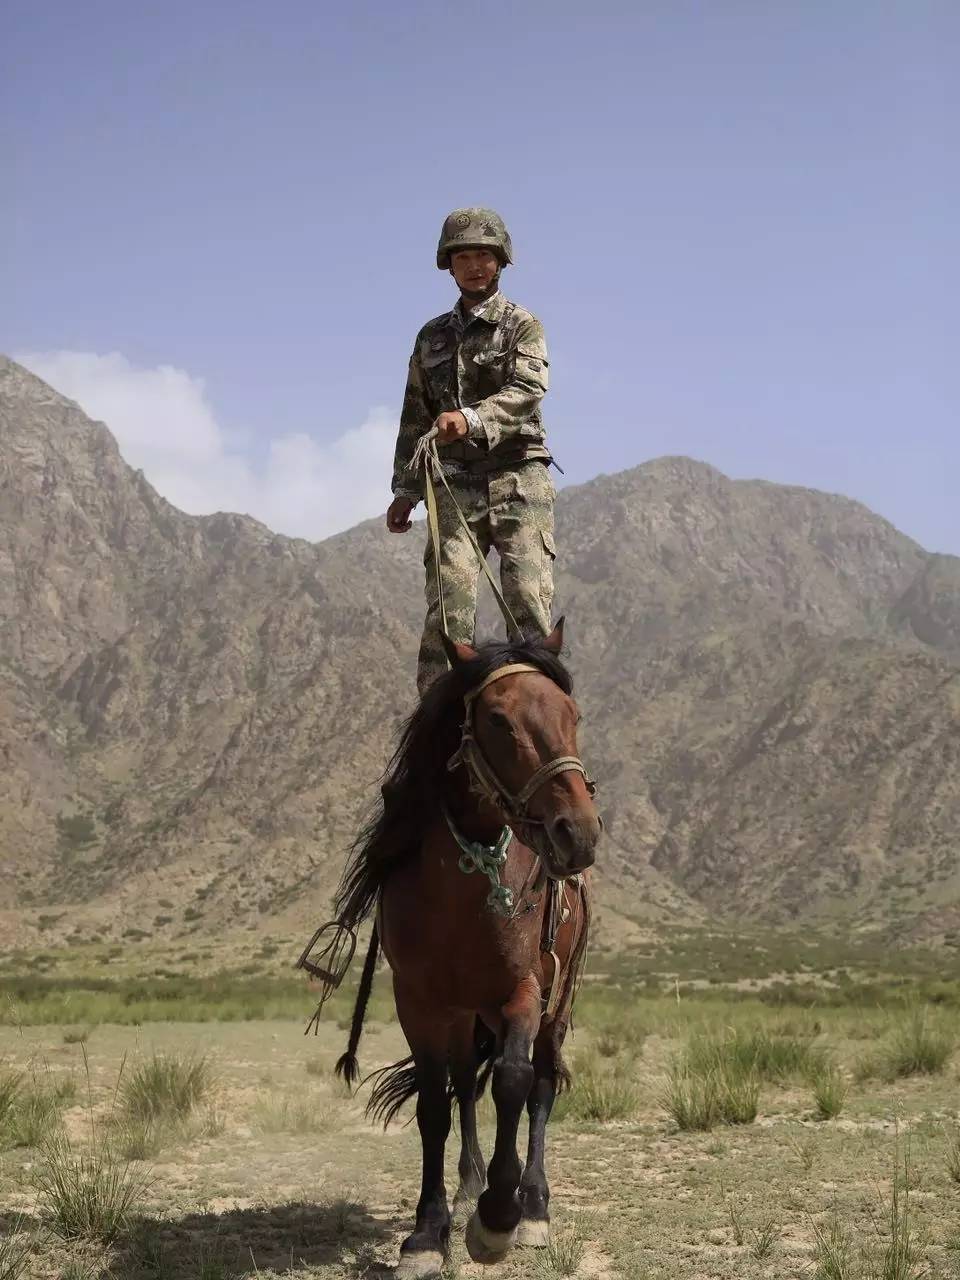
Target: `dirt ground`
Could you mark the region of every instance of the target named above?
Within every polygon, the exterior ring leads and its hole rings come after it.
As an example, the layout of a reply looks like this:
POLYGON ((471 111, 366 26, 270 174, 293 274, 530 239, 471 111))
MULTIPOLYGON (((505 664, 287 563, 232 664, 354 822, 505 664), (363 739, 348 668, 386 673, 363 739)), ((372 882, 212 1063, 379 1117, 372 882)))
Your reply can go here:
MULTIPOLYGON (((78 1150, 89 1136, 92 1116, 103 1121, 114 1105, 118 1074, 152 1054, 208 1054, 217 1082, 186 1131, 169 1132, 159 1152, 134 1166, 149 1176, 133 1225, 112 1248, 62 1244, 46 1230, 33 1179, 42 1159, 38 1150, 23 1146, 0 1154, 0 1230, 38 1233, 26 1275, 32 1279, 224 1280, 228 1277, 372 1277, 389 1275, 412 1219, 419 1186, 419 1142, 415 1124, 395 1124, 386 1134, 363 1119, 363 1094, 349 1099, 331 1074, 345 1034, 329 1024, 314 1038, 290 1021, 99 1028, 81 1046, 57 1027, 0 1028, 0 1064, 50 1081, 72 1076, 78 1088, 63 1123, 78 1150)), ((889 1235, 890 1194, 897 1152, 909 1155, 909 1216, 924 1268, 889 1275, 960 1276, 960 1188, 948 1169, 960 1101, 956 1065, 940 1076, 854 1086, 838 1119, 816 1121, 808 1088, 765 1085, 753 1124, 681 1134, 658 1102, 674 1043, 653 1034, 636 1049, 608 1053, 601 1062, 610 1079, 637 1085, 637 1102, 629 1118, 595 1123, 562 1113, 550 1125, 548 1154, 555 1243, 549 1252, 517 1252, 490 1276, 670 1277, 685 1280, 815 1276, 815 1226, 824 1231, 835 1215, 849 1233, 856 1267, 862 1250, 877 1252, 889 1235)), ((361 1047, 361 1065, 368 1070, 404 1055, 398 1027, 372 1024, 361 1047)), ((450 1276, 487 1274, 465 1257, 461 1225, 455 1227, 450 1276)), ((571 1045, 572 1059, 600 1058, 584 1030, 571 1045)), ((484 1148, 492 1148, 492 1109, 486 1100, 482 1108, 484 1148)), ((455 1191, 456 1133, 448 1146, 448 1192, 455 1191)), ((854 1066, 862 1044, 836 1044, 841 1060, 854 1066)))

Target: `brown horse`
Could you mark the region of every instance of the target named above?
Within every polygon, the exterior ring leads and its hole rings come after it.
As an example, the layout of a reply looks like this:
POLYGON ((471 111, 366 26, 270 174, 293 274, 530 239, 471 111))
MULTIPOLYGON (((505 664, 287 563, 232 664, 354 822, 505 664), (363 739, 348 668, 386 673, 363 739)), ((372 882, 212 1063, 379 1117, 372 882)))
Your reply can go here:
POLYGON ((577 712, 569 675, 560 661, 563 620, 548 638, 521 644, 447 645, 452 670, 434 684, 408 722, 387 773, 381 808, 358 838, 337 899, 338 922, 353 928, 377 906, 377 919, 365 964, 347 1051, 336 1068, 351 1084, 358 1076, 356 1053, 380 944, 393 972, 396 1010, 412 1056, 378 1073, 368 1111, 387 1123, 414 1094, 423 1150, 422 1184, 414 1232, 403 1241, 397 1274, 402 1280, 439 1275, 448 1246, 451 1217, 444 1184, 444 1155, 454 1095, 459 1103, 461 1140, 457 1202, 479 1200, 467 1226, 467 1246, 474 1261, 497 1262, 518 1243, 542 1247, 548 1242, 549 1190, 544 1169, 545 1130, 558 1088, 569 1081, 561 1053, 586 944, 589 915, 588 875, 601 826, 576 745, 577 712), (486 1171, 477 1138, 476 1100, 489 1075, 497 1118, 495 1149, 486 1171), (524 1105, 529 1113, 529 1148, 525 1168, 517 1157, 517 1133, 524 1105))

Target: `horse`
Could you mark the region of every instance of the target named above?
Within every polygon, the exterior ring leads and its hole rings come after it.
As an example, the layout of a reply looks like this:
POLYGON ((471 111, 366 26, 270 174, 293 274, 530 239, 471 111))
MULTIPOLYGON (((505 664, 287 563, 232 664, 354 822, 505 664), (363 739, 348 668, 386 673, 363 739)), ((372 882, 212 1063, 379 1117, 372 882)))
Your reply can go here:
POLYGON ((561 1052, 585 955, 590 914, 590 872, 602 824, 593 804, 594 788, 576 751, 578 714, 570 676, 561 661, 563 618, 547 638, 489 643, 478 648, 444 640, 450 669, 432 685, 404 727, 373 814, 356 839, 336 897, 337 924, 351 932, 371 913, 376 917, 359 987, 347 1049, 335 1071, 352 1086, 359 1078, 357 1051, 380 948, 391 968, 397 1014, 411 1055, 376 1073, 367 1112, 387 1124, 414 1095, 422 1149, 422 1182, 413 1232, 401 1243, 398 1280, 440 1276, 448 1252, 451 1221, 444 1180, 444 1156, 454 1097, 459 1105, 461 1148, 455 1209, 476 1202, 465 1231, 472 1260, 490 1264, 503 1260, 517 1244, 543 1248, 549 1241, 549 1188, 543 1163, 546 1127, 557 1092, 571 1082, 561 1052), (477 1137, 476 1102, 489 1079, 496 1112, 496 1145, 486 1170, 477 1137), (518 1161, 517 1136, 524 1105, 530 1118, 526 1166, 518 1161))

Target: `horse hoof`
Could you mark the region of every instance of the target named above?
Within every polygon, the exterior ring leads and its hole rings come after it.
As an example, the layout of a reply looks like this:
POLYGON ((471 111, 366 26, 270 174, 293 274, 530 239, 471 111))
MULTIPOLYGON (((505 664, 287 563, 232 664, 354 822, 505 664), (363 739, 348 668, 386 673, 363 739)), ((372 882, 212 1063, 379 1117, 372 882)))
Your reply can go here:
POLYGON ((468 1252, 472 1261, 486 1265, 493 1265, 503 1260, 517 1245, 518 1228, 505 1232, 492 1231, 483 1225, 478 1212, 474 1212, 468 1221, 465 1234, 465 1241, 468 1252))
POLYGON ((394 1273, 396 1280, 437 1280, 442 1274, 444 1263, 443 1254, 438 1251, 427 1250, 413 1252, 401 1253, 397 1267, 394 1273))
POLYGON ((537 1249, 546 1248, 549 1244, 550 1237, 549 1228, 549 1219, 522 1219, 518 1228, 517 1243, 519 1247, 537 1249))

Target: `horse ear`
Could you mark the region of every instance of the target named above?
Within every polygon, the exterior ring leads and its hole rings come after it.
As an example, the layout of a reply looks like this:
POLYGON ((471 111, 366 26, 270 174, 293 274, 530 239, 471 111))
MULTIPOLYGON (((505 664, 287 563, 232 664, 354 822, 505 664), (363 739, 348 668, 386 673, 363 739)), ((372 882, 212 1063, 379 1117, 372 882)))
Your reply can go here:
POLYGON ((563 647, 564 617, 561 616, 550 635, 546 637, 543 643, 546 648, 558 656, 561 652, 563 647))
POLYGON ((441 639, 446 656, 452 668, 477 657, 477 650, 466 644, 452 641, 445 632, 441 632, 441 639))

